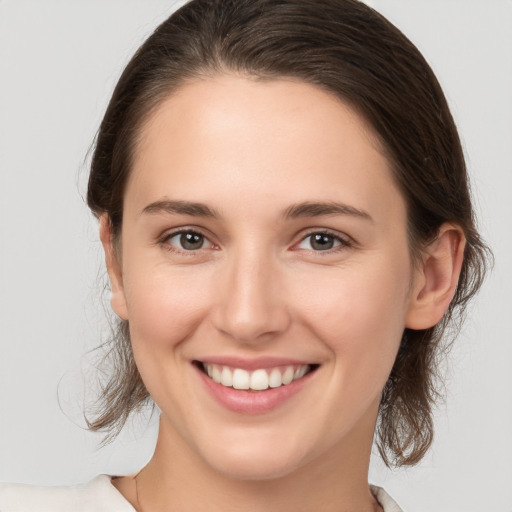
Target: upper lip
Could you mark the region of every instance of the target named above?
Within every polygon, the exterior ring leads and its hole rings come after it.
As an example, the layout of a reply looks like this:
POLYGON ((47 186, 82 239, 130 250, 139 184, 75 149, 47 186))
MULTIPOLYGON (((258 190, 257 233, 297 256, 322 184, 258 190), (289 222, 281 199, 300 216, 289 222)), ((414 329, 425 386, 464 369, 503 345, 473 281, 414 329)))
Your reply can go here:
POLYGON ((248 371, 259 369, 273 368, 280 366, 305 365, 310 365, 315 364, 309 361, 305 361, 291 358, 268 356, 262 356, 250 359, 234 356, 213 356, 199 359, 197 361, 204 364, 215 364, 221 366, 227 366, 233 368, 237 368, 244 369, 248 371))

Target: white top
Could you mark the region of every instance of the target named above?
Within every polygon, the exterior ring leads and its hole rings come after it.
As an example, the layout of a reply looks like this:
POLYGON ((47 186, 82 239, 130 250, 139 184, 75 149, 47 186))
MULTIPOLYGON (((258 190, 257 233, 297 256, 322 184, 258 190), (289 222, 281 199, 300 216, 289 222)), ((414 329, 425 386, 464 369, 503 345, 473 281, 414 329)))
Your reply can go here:
MULTIPOLYGON (((0 512, 136 512, 131 505, 112 484, 110 475, 99 475, 88 483, 72 486, 48 487, 41 487, 22 484, 0 484, 0 512)), ((403 512, 396 502, 381 487, 371 486, 372 492, 383 508, 385 512, 403 512)))

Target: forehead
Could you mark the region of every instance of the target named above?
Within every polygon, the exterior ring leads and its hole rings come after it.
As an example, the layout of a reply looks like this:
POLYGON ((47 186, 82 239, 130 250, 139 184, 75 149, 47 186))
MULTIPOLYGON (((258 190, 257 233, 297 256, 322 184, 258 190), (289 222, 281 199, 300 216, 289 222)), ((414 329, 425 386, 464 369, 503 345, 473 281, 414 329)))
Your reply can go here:
POLYGON ((379 137, 362 115, 333 93, 319 87, 294 78, 263 79, 247 75, 222 74, 211 77, 186 81, 159 104, 144 121, 139 131, 137 156, 146 149, 157 130, 165 129, 169 136, 189 135, 184 131, 191 126, 198 140, 202 135, 223 137, 222 128, 242 128, 237 137, 255 138, 265 133, 272 138, 278 132, 314 139, 313 130, 325 140, 326 146, 329 141, 325 136, 332 135, 341 148, 346 132, 356 133, 380 153, 384 153, 379 137), (208 128, 214 130, 207 133, 208 128))
POLYGON ((373 202, 377 187, 388 187, 390 192, 400 195, 394 185, 388 162, 380 148, 377 138, 362 116, 335 96, 317 87, 295 80, 257 80, 247 77, 224 75, 187 83, 163 101, 148 119, 141 129, 126 195, 135 191, 139 200, 156 200, 158 195, 179 195, 178 199, 208 201, 215 190, 217 198, 232 198, 234 192, 242 202, 258 193, 280 195, 283 203, 309 200, 316 195, 317 199, 337 201, 350 194, 352 201, 373 202))

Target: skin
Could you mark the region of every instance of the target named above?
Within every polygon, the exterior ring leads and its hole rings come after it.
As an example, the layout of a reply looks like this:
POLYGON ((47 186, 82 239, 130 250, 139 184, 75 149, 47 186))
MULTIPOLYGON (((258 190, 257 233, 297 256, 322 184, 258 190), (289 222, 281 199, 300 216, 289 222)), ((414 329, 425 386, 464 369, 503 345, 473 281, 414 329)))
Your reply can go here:
POLYGON ((407 236, 406 202, 393 181, 388 163, 374 134, 361 117, 338 99, 313 86, 292 80, 258 81, 249 77, 223 75, 189 83, 166 99, 143 126, 132 172, 126 188, 121 239, 114 247, 107 217, 101 218, 100 227, 113 292, 112 305, 119 317, 129 320, 135 359, 147 389, 161 410, 160 432, 154 457, 138 477, 138 498, 133 477, 117 478, 115 485, 135 507, 147 510, 214 511, 367 511, 380 509, 367 485, 369 459, 381 393, 393 365, 404 327, 422 329, 439 322, 453 295, 462 261, 464 239, 458 226, 442 225, 438 239, 427 248, 417 266, 412 264, 407 236), (279 407, 264 414, 252 415, 231 412, 213 400, 201 381, 192 361, 227 355, 249 359, 264 355, 292 358, 320 365, 301 390, 279 407), (154 204, 165 200, 204 204, 215 216, 158 209, 154 204), (302 208, 302 215, 290 215, 290 209, 301 203, 344 204, 344 211, 330 212, 302 208), (193 231, 205 237, 199 250, 184 249, 175 230, 193 231), (327 232, 333 248, 323 252, 311 244, 311 233, 327 232))

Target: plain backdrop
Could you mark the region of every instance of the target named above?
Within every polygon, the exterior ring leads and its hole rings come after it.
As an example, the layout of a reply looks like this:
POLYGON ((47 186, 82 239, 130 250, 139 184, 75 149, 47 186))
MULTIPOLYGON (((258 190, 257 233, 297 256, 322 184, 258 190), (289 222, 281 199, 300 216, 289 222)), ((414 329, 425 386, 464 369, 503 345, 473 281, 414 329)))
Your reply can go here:
MULTIPOLYGON (((104 273, 96 223, 82 201, 87 181, 86 156, 111 92, 122 69, 139 44, 178 4, 169 0, 0 0, 0 480, 45 484, 68 484, 86 480, 98 473, 125 474, 136 470, 150 457, 156 433, 157 416, 135 419, 114 444, 99 449, 100 437, 84 430, 83 400, 93 389, 93 349, 109 333, 102 308, 109 296, 102 296, 104 273)), ((495 252, 496 266, 470 312, 468 321, 447 362, 447 397, 436 413, 436 439, 432 450, 417 468, 389 471, 374 457, 371 480, 384 486, 408 512, 510 512, 512 483, 512 298, 512 1, 504 0, 368 0, 411 38, 435 69, 450 103, 465 146, 482 233, 495 252)))

